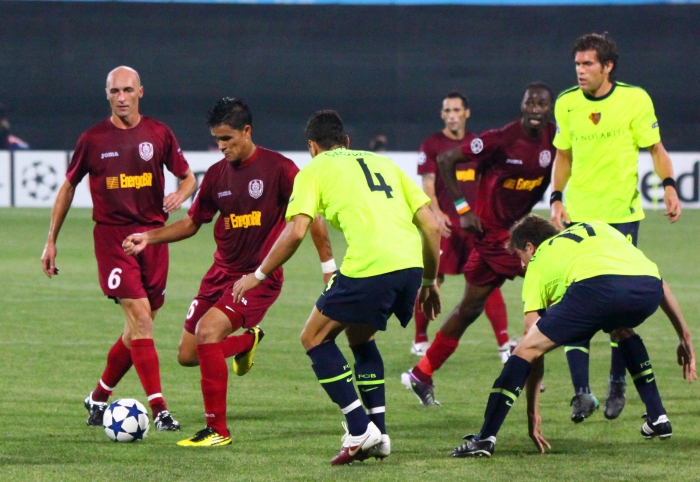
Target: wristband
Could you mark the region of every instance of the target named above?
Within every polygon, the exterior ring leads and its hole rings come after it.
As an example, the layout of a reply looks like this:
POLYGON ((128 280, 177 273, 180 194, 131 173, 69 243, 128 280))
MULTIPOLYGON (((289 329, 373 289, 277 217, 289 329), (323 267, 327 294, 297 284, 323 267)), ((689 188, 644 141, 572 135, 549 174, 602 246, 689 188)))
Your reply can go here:
POLYGON ((428 287, 436 285, 437 281, 438 280, 434 279, 422 278, 422 282, 421 286, 424 287, 428 287))
POLYGON ((458 213, 459 215, 464 214, 469 211, 470 211, 470 207, 465 199, 466 198, 462 198, 453 202, 458 213))
POLYGON ((255 272, 254 274, 255 278, 259 280, 260 281, 264 281, 267 277, 268 276, 261 272, 260 266, 255 272))
POLYGON ((334 259, 332 257, 331 259, 325 262, 321 262, 322 273, 325 274, 332 273, 336 271, 337 267, 334 259))
POLYGON ((558 202, 562 202, 563 198, 563 195, 561 191, 552 191, 551 195, 550 196, 550 206, 555 202, 560 201, 558 202))
POLYGON ((662 182, 663 188, 671 186, 675 189, 676 189, 676 184, 675 180, 671 177, 666 177, 662 182))

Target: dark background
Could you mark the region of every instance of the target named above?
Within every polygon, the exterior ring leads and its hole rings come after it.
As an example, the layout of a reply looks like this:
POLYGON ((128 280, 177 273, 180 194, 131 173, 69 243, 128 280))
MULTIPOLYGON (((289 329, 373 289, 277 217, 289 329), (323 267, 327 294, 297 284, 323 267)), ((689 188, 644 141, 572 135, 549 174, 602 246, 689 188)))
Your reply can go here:
POLYGON ((273 149, 304 150, 303 130, 307 117, 319 108, 335 108, 342 114, 355 148, 365 148, 373 133, 387 133, 391 150, 415 150, 423 138, 442 127, 439 111, 443 95, 454 88, 464 91, 472 101, 472 117, 467 128, 476 132, 504 124, 518 116, 522 87, 533 79, 547 82, 558 92, 576 83, 571 52, 573 40, 582 33, 609 31, 620 48, 619 80, 644 87, 654 100, 666 147, 671 150, 700 150, 700 48, 700 5, 546 7, 218 5, 189 4, 0 2, 0 101, 10 107, 13 132, 38 149, 71 149, 82 131, 110 114, 104 90, 106 73, 121 63, 139 70, 145 90, 141 111, 169 124, 185 150, 205 150, 210 144, 205 112, 221 96, 246 98, 254 113, 254 141, 273 149))

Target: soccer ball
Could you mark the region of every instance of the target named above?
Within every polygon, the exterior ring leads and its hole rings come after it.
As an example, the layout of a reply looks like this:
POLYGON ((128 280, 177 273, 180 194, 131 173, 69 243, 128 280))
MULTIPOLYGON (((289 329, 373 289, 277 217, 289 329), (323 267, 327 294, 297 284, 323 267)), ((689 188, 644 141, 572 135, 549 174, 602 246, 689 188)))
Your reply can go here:
POLYGON ((103 420, 103 424, 106 435, 114 442, 132 442, 143 439, 147 434, 149 427, 149 418, 146 409, 141 403, 134 399, 120 399, 113 402, 105 411, 103 420))

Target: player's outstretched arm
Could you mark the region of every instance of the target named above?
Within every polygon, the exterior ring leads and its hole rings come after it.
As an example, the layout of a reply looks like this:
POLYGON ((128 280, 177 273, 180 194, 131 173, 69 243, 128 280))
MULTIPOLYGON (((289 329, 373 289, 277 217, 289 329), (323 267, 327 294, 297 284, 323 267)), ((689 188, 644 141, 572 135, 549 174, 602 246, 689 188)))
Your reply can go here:
POLYGON ((427 205, 423 205, 414 213, 413 222, 422 234, 423 242, 423 261, 424 265, 422 286, 419 295, 419 307, 431 321, 441 312, 441 304, 438 287, 436 283, 437 278, 440 252, 440 232, 438 223, 433 213, 427 205))
POLYGON ((128 236, 123 242, 122 246, 126 254, 131 256, 135 256, 145 249, 146 246, 153 244, 159 244, 175 242, 188 238, 196 234, 199 228, 187 214, 183 219, 164 227, 142 233, 136 233, 128 236))
MULTIPOLYGON (((651 154, 654 166, 655 173, 663 180, 669 179, 674 180, 673 166, 669 156, 661 141, 647 148, 651 154)), ((667 209, 664 215, 668 217, 671 223, 677 222, 681 215, 681 206, 675 184, 666 185, 666 182, 664 185, 664 199, 667 209)))
POLYGON ((435 185, 436 175, 433 173, 427 173, 422 175, 422 184, 423 190, 426 194, 431 199, 430 208, 436 216, 440 229, 441 235, 446 238, 450 237, 452 224, 449 216, 440 209, 435 190, 435 185))
POLYGON ((460 189, 456 176, 456 165, 467 160, 464 155, 460 147, 441 153, 437 158, 438 168, 450 196, 455 202, 457 210, 460 214, 460 227, 468 232, 477 233, 482 233, 482 227, 480 221, 467 204, 460 189))
POLYGON ((55 259, 57 255, 56 243, 60 230, 69 210, 73 200, 75 191, 75 187, 67 179, 59 190, 51 213, 50 226, 47 241, 41 259, 43 272, 50 278, 54 275, 58 275, 58 269, 55 264, 55 259))
POLYGON ((311 224, 309 230, 321 262, 324 283, 328 282, 337 268, 333 255, 332 248, 325 221, 321 215, 317 215, 315 219, 311 224))
POLYGON ((196 179, 190 168, 188 169, 184 176, 181 178, 181 182, 177 191, 169 194, 164 199, 163 210, 167 213, 171 213, 180 209, 183 202, 193 194, 196 188, 196 179))
POLYGON ((555 159, 552 170, 552 198, 550 203, 551 209, 551 220, 559 230, 564 230, 563 222, 570 225, 570 220, 563 202, 560 198, 571 176, 572 156, 572 151, 570 150, 557 150, 555 159), (560 200, 555 200, 558 196, 560 200))
POLYGON ((663 281, 664 296, 661 303, 661 307, 664 312, 673 326, 679 338, 679 343, 677 347, 677 360, 679 365, 683 367, 683 377, 690 383, 697 378, 695 358, 691 335, 688 328, 679 305, 668 284, 663 281))

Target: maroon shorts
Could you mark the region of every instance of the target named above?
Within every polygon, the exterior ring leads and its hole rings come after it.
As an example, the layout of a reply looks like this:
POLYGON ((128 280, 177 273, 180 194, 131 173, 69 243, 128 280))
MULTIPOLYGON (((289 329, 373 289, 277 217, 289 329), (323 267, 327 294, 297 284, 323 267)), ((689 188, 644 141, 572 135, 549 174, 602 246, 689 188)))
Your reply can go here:
POLYGON ((236 319, 235 313, 242 315, 244 320, 243 327, 247 328, 258 325, 269 308, 276 300, 280 294, 283 280, 282 268, 278 269, 256 288, 245 293, 243 300, 239 303, 233 303, 232 292, 233 285, 243 274, 229 274, 215 264, 207 272, 202 280, 198 294, 191 304, 186 317, 184 328, 188 333, 193 334, 199 321, 210 308, 215 306, 229 317, 233 324, 236 319))
POLYGON ((111 298, 148 299, 152 310, 158 310, 164 303, 169 260, 167 244, 157 245, 149 245, 135 257, 129 256, 125 253, 122 247, 122 242, 128 235, 155 229, 159 226, 115 226, 100 224, 96 224, 93 231, 95 252, 97 262, 100 285, 105 295, 111 298))
POLYGON ((488 233, 480 238, 475 238, 474 247, 469 257, 465 271, 467 282, 472 285, 479 286, 491 285, 497 287, 502 286, 506 279, 513 279, 517 276, 523 276, 524 272, 521 261, 517 255, 509 253, 506 248, 509 238, 509 231, 497 231, 488 233))
POLYGON ((440 250, 439 273, 450 275, 463 274, 465 271, 470 252, 471 252, 473 243, 473 236, 467 233, 459 227, 459 224, 453 224, 452 230, 449 238, 441 237, 440 246, 440 250))

